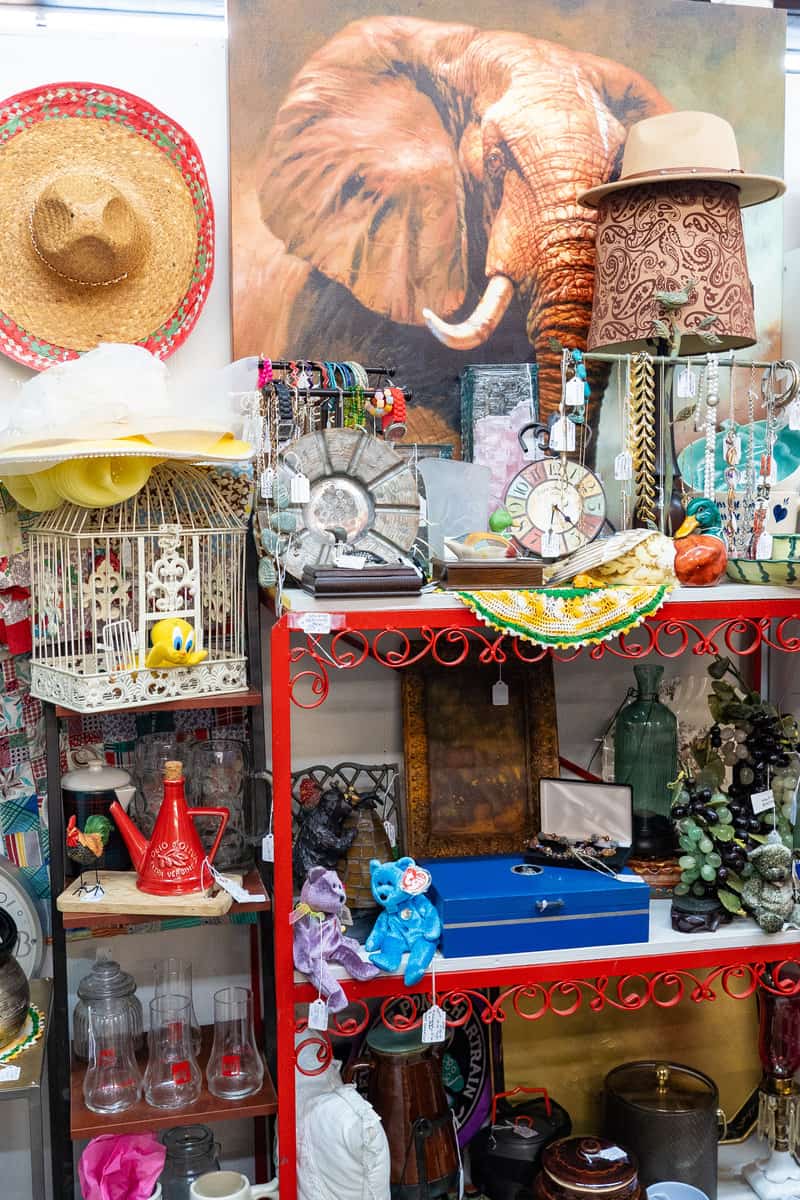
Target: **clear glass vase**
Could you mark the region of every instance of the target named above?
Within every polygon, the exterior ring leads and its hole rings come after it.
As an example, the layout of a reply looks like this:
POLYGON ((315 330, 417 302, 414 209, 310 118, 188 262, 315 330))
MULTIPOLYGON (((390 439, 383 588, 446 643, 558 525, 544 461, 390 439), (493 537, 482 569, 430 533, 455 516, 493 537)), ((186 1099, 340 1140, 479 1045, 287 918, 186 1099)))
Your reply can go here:
POLYGON ((189 740, 178 741, 176 734, 169 732, 156 732, 140 736, 136 743, 134 759, 134 774, 137 790, 131 805, 130 814, 136 825, 146 837, 150 838, 163 798, 164 766, 167 761, 182 761, 185 773, 193 742, 189 740))
POLYGON ((90 1111, 100 1114, 114 1114, 128 1109, 138 1102, 142 1087, 142 1080, 135 1059, 129 1006, 122 1000, 105 1002, 101 1007, 88 1006, 88 1064, 83 1083, 84 1102, 90 1111))
POLYGON ((631 785, 633 810, 633 855, 645 858, 662 858, 671 856, 674 846, 674 834, 670 816, 671 796, 668 785, 676 779, 678 755, 677 721, 673 712, 658 699, 658 686, 664 671, 661 665, 638 665, 633 668, 637 683, 637 694, 622 710, 616 720, 615 739, 615 783, 631 785))
POLYGON ((190 1018, 192 1043, 195 1056, 200 1054, 202 1038, 200 1026, 195 1013, 193 1002, 192 965, 190 961, 171 956, 154 962, 154 996, 187 996, 190 1003, 190 1018))
POLYGON ((202 1083, 201 1072, 193 1050, 191 1031, 191 1001, 187 996, 163 995, 150 1001, 150 1029, 148 1037, 148 1062, 144 1078, 145 1098, 149 1105, 163 1109, 179 1109, 195 1103, 200 1098, 202 1083))
POLYGON ((206 1071, 209 1091, 219 1099, 234 1101, 258 1092, 263 1084, 264 1064, 256 1046, 253 1023, 252 993, 248 988, 231 986, 221 989, 214 994, 214 1040, 206 1071))

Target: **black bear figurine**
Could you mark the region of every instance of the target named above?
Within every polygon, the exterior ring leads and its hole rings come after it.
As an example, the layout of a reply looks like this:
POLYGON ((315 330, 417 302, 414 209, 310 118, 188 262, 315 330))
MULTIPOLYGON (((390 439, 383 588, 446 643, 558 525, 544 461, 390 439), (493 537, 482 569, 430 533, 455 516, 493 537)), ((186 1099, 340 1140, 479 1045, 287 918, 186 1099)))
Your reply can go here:
POLYGON ((344 824, 353 811, 353 804, 349 794, 334 786, 322 792, 318 802, 314 807, 301 807, 297 816, 299 828, 293 847, 293 869, 296 882, 301 885, 313 866, 322 866, 330 870, 335 869, 338 862, 346 855, 357 835, 357 828, 344 829, 344 824))

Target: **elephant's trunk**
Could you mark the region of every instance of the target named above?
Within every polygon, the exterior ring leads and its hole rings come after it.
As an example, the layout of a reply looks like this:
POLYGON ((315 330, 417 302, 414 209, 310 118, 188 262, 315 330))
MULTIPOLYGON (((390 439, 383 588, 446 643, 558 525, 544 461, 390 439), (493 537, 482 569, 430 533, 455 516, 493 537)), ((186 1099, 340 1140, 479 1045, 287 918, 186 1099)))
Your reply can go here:
POLYGON ((501 273, 490 278, 480 300, 470 316, 458 324, 451 324, 441 319, 430 309, 424 308, 422 314, 429 329, 440 342, 452 349, 465 350, 474 348, 484 343, 498 326, 514 295, 514 283, 501 273))

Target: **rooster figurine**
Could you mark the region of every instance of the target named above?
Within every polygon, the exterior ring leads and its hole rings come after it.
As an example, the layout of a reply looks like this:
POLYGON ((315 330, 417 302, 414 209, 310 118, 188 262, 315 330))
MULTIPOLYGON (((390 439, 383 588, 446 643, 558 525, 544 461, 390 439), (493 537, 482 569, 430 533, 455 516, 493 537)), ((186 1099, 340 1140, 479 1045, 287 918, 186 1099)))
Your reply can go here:
POLYGON ((111 821, 103 815, 92 815, 86 820, 84 830, 78 829, 76 817, 73 813, 69 820, 66 832, 66 851, 69 858, 81 867, 81 882, 75 894, 79 895, 84 893, 98 898, 103 895, 104 890, 100 882, 98 868, 113 828, 111 821), (83 877, 83 869, 92 865, 95 869, 95 884, 87 884, 83 877))
POLYGON ((727 554, 719 508, 713 500, 697 496, 686 505, 686 518, 674 535, 675 543, 674 571, 679 581, 683 586, 713 586, 726 574, 727 554))

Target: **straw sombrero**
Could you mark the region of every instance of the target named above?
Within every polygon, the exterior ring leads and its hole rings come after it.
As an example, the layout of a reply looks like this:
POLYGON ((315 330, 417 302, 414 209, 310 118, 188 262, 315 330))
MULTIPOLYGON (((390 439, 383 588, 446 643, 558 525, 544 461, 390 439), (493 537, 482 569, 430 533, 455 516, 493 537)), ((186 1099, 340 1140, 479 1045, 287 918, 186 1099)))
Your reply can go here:
POLYGON ((619 180, 589 189, 578 197, 579 203, 594 209, 605 196, 620 190, 645 184, 706 181, 730 183, 738 189, 740 207, 758 205, 782 195, 786 189, 785 183, 777 177, 748 173, 742 170, 735 133, 729 122, 714 114, 694 111, 667 112, 632 124, 628 132, 619 180))
POLYGON ((213 274, 214 226, 212 203, 200 150, 184 129, 145 100, 115 88, 89 83, 56 83, 17 94, 0 104, 0 352, 38 371, 106 342, 137 343, 166 359, 190 334, 206 299, 213 274))

